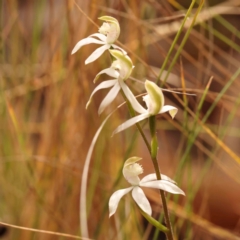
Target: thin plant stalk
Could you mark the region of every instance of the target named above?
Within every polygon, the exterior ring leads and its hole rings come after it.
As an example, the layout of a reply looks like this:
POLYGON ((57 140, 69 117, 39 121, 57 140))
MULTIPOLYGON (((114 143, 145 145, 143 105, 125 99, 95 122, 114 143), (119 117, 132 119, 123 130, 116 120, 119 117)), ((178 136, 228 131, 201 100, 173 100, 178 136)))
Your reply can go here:
MULTIPOLYGON (((183 48, 191 32, 193 27, 194 27, 197 17, 201 10, 203 6, 204 2, 204 0, 201 0, 201 2, 194 16, 191 24, 189 28, 184 36, 184 37, 179 47, 178 48, 176 53, 173 59, 172 60, 167 72, 167 73, 164 79, 161 84, 161 86, 163 86, 167 80, 170 73, 171 72, 174 65, 182 51, 183 48)), ((157 80, 157 84, 159 81, 161 76, 159 73, 159 76, 157 80)), ((173 44, 175 44, 174 41, 173 44)), ((194 0, 193 2, 195 2, 194 0)))
POLYGON ((170 56, 172 52, 174 49, 174 47, 177 42, 177 41, 179 38, 185 24, 185 23, 189 17, 192 9, 194 5, 196 0, 193 0, 191 4, 184 18, 179 30, 176 35, 169 50, 167 55, 165 59, 159 74, 156 82, 158 84, 160 80, 164 70, 166 68, 168 61, 169 63, 170 56))
MULTIPOLYGON (((149 119, 149 125, 151 136, 151 157, 154 167, 156 174, 158 180, 161 180, 161 175, 157 159, 158 145, 158 143, 156 133, 156 118, 155 116, 151 116, 149 119)), ((166 234, 168 240, 172 240, 174 239, 173 234, 173 232, 170 220, 167 204, 165 193, 163 190, 160 190, 160 194, 162 199, 162 202, 164 213, 166 224, 169 230, 170 231, 164 233, 166 234)))
MULTIPOLYGON (((152 161, 156 175, 158 180, 161 180, 161 175, 157 159, 157 154, 158 146, 156 132, 156 127, 155 116, 153 116, 149 118, 149 122, 151 134, 152 135, 151 146, 147 140, 146 136, 145 136, 139 123, 135 123, 146 145, 151 156, 152 161)), ((167 236, 168 240, 173 240, 173 234, 172 227, 170 221, 168 210, 165 193, 163 190, 160 190, 160 193, 162 201, 165 219, 166 221, 166 225, 169 230, 168 232, 165 232, 166 236, 167 236)), ((131 117, 133 117, 136 115, 134 109, 122 90, 121 89, 121 93, 123 97, 127 104, 131 117)))

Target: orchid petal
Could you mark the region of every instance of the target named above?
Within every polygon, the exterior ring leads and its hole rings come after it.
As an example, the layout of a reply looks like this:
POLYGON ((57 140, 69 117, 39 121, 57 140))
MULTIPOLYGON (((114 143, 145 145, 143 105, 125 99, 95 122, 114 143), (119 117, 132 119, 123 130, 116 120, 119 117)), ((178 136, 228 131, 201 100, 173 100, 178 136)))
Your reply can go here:
POLYGON ((141 106, 131 91, 128 87, 123 81, 119 81, 119 83, 124 93, 134 109, 136 111, 139 113, 144 114, 142 113, 147 113, 147 110, 141 106))
POLYGON ((99 108, 98 112, 99 116, 104 110, 116 97, 120 89, 120 87, 117 81, 116 83, 113 87, 108 93, 101 103, 99 108))
POLYGON ((117 81, 118 80, 107 80, 109 81, 105 81, 99 84, 94 90, 91 94, 91 95, 86 105, 86 110, 91 102, 92 98, 92 97, 97 91, 101 89, 105 89, 113 86, 117 81))
POLYGON ((179 187, 172 183, 168 181, 162 180, 158 180, 156 181, 144 182, 140 182, 139 186, 153 188, 161 189, 168 192, 175 194, 180 194, 185 195, 185 194, 179 187))
POLYGON ((166 106, 163 106, 159 113, 162 113, 169 112, 170 115, 173 119, 177 113, 178 109, 175 107, 168 105, 164 105, 166 106))
POLYGON ((150 115, 147 113, 143 114, 142 114, 132 118, 128 120, 119 126, 115 129, 112 135, 113 135, 122 131, 130 127, 136 123, 141 121, 149 117, 150 115))
POLYGON ((118 49, 124 53, 122 54, 127 54, 127 52, 125 50, 118 46, 114 44, 111 44, 111 45, 114 49, 118 49))
POLYGON ((105 43, 106 43, 106 41, 107 37, 104 35, 100 33, 96 33, 89 36, 90 37, 97 37, 105 43))
POLYGON ((79 50, 82 46, 93 43, 100 44, 105 44, 105 42, 103 42, 94 38, 91 38, 90 36, 88 37, 83 39, 78 42, 73 49, 71 53, 72 54, 73 54, 79 50))
MULTIPOLYGON (((147 182, 155 180, 157 180, 156 174, 154 173, 150 174, 149 174, 142 178, 140 182, 141 183, 147 182)), ((163 174, 161 174, 161 180, 165 180, 176 184, 176 182, 167 176, 163 174)))
POLYGON ((111 68, 106 68, 108 69, 105 69, 101 71, 98 73, 93 81, 95 83, 101 74, 105 74, 104 73, 112 77, 117 78, 118 78, 119 74, 115 69, 111 68))
POLYGON ((86 64, 90 63, 94 61, 102 55, 104 51, 105 51, 110 48, 110 45, 106 44, 108 45, 104 45, 98 48, 85 60, 85 64, 86 64))
POLYGON ((112 194, 109 200, 109 217, 110 217, 116 212, 120 199, 134 188, 132 187, 128 187, 130 188, 122 189, 117 191, 112 194))
POLYGON ((152 214, 152 210, 150 204, 143 191, 140 187, 136 186, 133 188, 132 195, 132 196, 135 201, 141 209, 149 215, 151 216, 152 214))

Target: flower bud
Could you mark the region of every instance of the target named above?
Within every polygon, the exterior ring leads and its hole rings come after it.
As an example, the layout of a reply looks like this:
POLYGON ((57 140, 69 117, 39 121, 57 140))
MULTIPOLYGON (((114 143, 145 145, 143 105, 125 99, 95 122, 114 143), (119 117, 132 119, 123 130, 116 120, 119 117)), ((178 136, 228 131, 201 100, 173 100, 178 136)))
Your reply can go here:
POLYGON ((161 89, 153 82, 146 80, 145 83, 145 87, 147 91, 148 94, 142 98, 145 101, 148 108, 148 112, 152 115, 157 115, 160 111, 162 108, 164 104, 164 97, 161 89))
POLYGON ((121 79, 126 80, 131 74, 134 67, 132 61, 129 56, 118 50, 109 50, 109 51, 113 57, 117 59, 113 62, 112 67, 118 70, 119 70, 119 72, 121 79))
POLYGON ((114 18, 109 16, 104 16, 99 18, 99 19, 105 21, 101 27, 99 28, 99 32, 107 36, 107 40, 106 40, 108 44, 111 44, 115 42, 118 38, 120 34, 120 27, 118 22, 117 19, 114 18))

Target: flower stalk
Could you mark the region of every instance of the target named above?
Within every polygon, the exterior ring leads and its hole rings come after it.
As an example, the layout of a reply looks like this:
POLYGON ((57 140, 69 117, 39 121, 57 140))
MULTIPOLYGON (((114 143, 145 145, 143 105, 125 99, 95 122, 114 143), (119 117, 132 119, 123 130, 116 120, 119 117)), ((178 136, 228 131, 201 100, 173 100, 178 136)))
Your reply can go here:
MULTIPOLYGON (((149 125, 151 136, 151 157, 152 161, 155 171, 156 175, 158 180, 161 180, 161 175, 157 159, 158 145, 158 143, 156 133, 156 116, 153 116, 149 117, 149 125)), ((163 206, 164 214, 166 225, 169 231, 165 232, 166 235, 168 240, 174 240, 172 227, 171 224, 168 210, 166 198, 164 190, 159 189, 162 201, 163 206)))
MULTIPOLYGON (((137 127, 147 147, 150 154, 151 154, 151 158, 154 168, 156 175, 158 180, 161 180, 161 175, 157 159, 158 143, 156 133, 156 116, 150 116, 149 119, 149 125, 151 136, 151 146, 149 143, 144 133, 143 132, 141 127, 139 123, 136 123, 136 127, 137 127)), ((166 235, 168 240, 174 240, 173 236, 173 232, 172 228, 168 211, 167 203, 165 193, 163 190, 160 190, 160 193, 162 201, 165 219, 166 224, 168 231, 164 231, 166 235)), ((136 114, 130 102, 121 89, 121 93, 123 97, 127 104, 129 112, 132 118, 136 115, 136 114)))

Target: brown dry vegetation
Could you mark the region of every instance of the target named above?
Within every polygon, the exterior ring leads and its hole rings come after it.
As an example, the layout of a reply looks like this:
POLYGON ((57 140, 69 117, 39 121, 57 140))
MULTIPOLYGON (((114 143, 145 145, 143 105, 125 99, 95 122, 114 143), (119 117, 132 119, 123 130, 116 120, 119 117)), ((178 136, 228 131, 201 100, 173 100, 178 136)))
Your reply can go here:
MULTIPOLYGON (((85 66, 84 61, 97 46, 87 45, 74 55, 69 55, 77 41, 97 31, 97 26, 102 24, 97 18, 104 15, 111 15, 119 20, 121 28, 120 42, 130 55, 135 65, 133 76, 142 81, 147 78, 155 82, 175 36, 180 27, 184 14, 192 1, 118 0, 85 1, 81 0, 1 0, 0 5, 1 39, 0 54, 0 222, 31 228, 79 235, 79 194, 82 170, 87 151, 95 132, 107 114, 98 117, 97 109, 106 92, 102 91, 97 94, 86 112, 85 105, 94 87, 92 80, 101 69, 108 67, 111 62, 107 53, 95 62, 85 66)), ((176 44, 161 78, 163 82, 171 62, 175 63, 164 87, 196 93, 196 97, 166 93, 166 102, 179 107, 176 119, 172 120, 165 114, 158 118, 159 154, 159 162, 162 172, 176 179, 179 185, 186 193, 186 198, 171 198, 168 202, 176 239, 240 239, 240 111, 239 78, 240 54, 240 1, 219 1, 205 0, 205 4, 197 19, 199 23, 192 31, 176 63, 174 57, 191 23, 192 17, 187 22, 176 44), (213 79, 204 100, 204 92, 211 76, 213 79)), ((121 172, 122 163, 128 157, 136 155, 142 157, 145 173, 154 171, 148 153, 142 140, 134 127, 111 138, 111 134, 115 127, 129 117, 125 105, 113 115, 104 128, 93 154, 88 185, 88 204, 90 237, 96 239, 153 239, 154 230, 143 222, 129 196, 122 200, 115 218, 108 219, 107 201, 112 192, 127 185, 122 179, 116 180, 121 172)), ((2 239, 45 239, 69 239, 62 236, 56 236, 8 227, 7 234, 3 234, 2 239)), ((159 192, 146 191, 153 207, 156 219, 163 210, 159 206, 159 192)), ((144 92, 143 84, 128 81, 136 95, 144 92)), ((108 110, 123 102, 121 95, 108 110)), ((191 16, 195 13, 199 4, 196 4, 191 16)), ((143 129, 148 136, 147 124, 143 129)))

